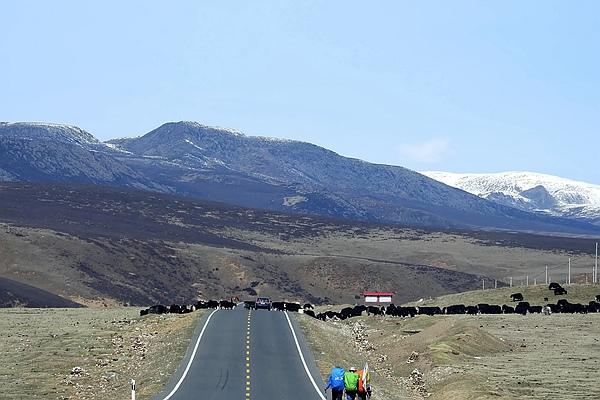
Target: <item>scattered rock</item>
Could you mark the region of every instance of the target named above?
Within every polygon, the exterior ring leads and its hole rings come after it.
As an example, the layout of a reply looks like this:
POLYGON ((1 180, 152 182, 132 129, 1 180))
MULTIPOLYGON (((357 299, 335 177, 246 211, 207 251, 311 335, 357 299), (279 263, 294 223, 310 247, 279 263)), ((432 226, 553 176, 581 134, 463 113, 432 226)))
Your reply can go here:
POLYGON ((413 351, 409 357, 406 362, 407 364, 414 363, 419 357, 419 353, 415 351, 413 351))
POLYGON ((421 396, 426 397, 430 395, 427 390, 425 386, 424 374, 417 369, 414 369, 409 377, 409 382, 411 385, 413 390, 421 396))

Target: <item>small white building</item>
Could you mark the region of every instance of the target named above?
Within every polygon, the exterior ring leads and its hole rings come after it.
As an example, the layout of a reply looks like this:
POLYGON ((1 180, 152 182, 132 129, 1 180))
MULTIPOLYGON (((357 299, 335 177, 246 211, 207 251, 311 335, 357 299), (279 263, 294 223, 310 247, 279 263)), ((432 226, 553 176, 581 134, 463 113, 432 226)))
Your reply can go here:
POLYGON ((392 292, 363 292, 364 303, 373 304, 387 304, 392 303, 392 298, 395 294, 392 292))

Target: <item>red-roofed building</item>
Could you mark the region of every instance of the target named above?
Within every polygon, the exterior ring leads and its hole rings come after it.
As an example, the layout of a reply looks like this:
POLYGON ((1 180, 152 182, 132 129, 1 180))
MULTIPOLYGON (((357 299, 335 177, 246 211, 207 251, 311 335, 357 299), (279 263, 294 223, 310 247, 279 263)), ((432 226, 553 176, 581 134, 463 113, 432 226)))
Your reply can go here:
POLYGON ((363 292, 364 302, 367 303, 390 303, 392 302, 392 298, 395 294, 392 292, 363 292))

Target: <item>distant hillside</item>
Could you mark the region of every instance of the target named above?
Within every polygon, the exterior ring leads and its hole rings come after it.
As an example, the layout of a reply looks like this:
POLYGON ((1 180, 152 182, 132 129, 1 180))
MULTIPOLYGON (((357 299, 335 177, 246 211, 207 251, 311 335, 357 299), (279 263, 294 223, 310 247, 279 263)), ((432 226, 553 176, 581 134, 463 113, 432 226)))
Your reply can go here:
POLYGON ((53 308, 67 308, 82 307, 82 305, 56 295, 24 283, 0 277, 0 308, 5 307, 17 307, 44 308, 52 307, 53 308))
POLYGON ((398 302, 479 288, 483 279, 500 279, 539 274, 545 265, 558 266, 572 257, 573 273, 588 273, 594 246, 594 239, 548 237, 523 233, 491 232, 468 233, 427 231, 257 210, 132 189, 84 185, 20 183, 0 183, 0 276, 80 301, 113 299, 121 303, 189 302, 196 298, 216 298, 227 297, 252 298, 259 294, 280 298, 318 303, 355 303, 363 290, 393 290, 398 302))
MULTIPOLYGON (((371 228, 337 221, 254 210, 129 189, 51 184, 2 183, 0 189, 0 240, 3 244, 0 266, 0 275, 56 293, 63 293, 71 297, 92 300, 106 298, 134 304, 148 304, 156 302, 188 302, 198 297, 207 298, 231 297, 252 298, 259 294, 299 301, 324 302, 354 302, 362 290, 392 288, 404 299, 471 289, 479 285, 480 275, 383 258, 386 253, 379 253, 380 259, 361 258, 349 252, 345 244, 349 238, 366 235, 371 228), (319 241, 340 238, 340 243, 321 248, 319 241)), ((410 231, 405 234, 411 239, 416 233, 410 231)))
POLYGON ((590 222, 600 225, 600 185, 596 185, 543 174, 527 172, 510 172, 491 174, 460 174, 432 171, 423 174, 446 184, 463 190, 494 202, 527 211, 590 222))

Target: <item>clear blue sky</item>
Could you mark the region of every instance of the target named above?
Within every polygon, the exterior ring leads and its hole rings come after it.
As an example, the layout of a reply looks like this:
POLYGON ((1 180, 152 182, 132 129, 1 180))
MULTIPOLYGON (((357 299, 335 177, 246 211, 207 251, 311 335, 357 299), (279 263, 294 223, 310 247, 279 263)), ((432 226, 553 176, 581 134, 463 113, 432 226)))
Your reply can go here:
POLYGON ((104 140, 115 137, 141 135, 167 121, 188 120, 235 128, 250 134, 284 137, 312 142, 348 156, 420 170, 444 170, 456 172, 481 172, 529 170, 600 183, 600 2, 596 1, 321 1, 97 1, 41 1, 2 1, 0 8, 0 121, 45 121, 76 124, 104 140))

